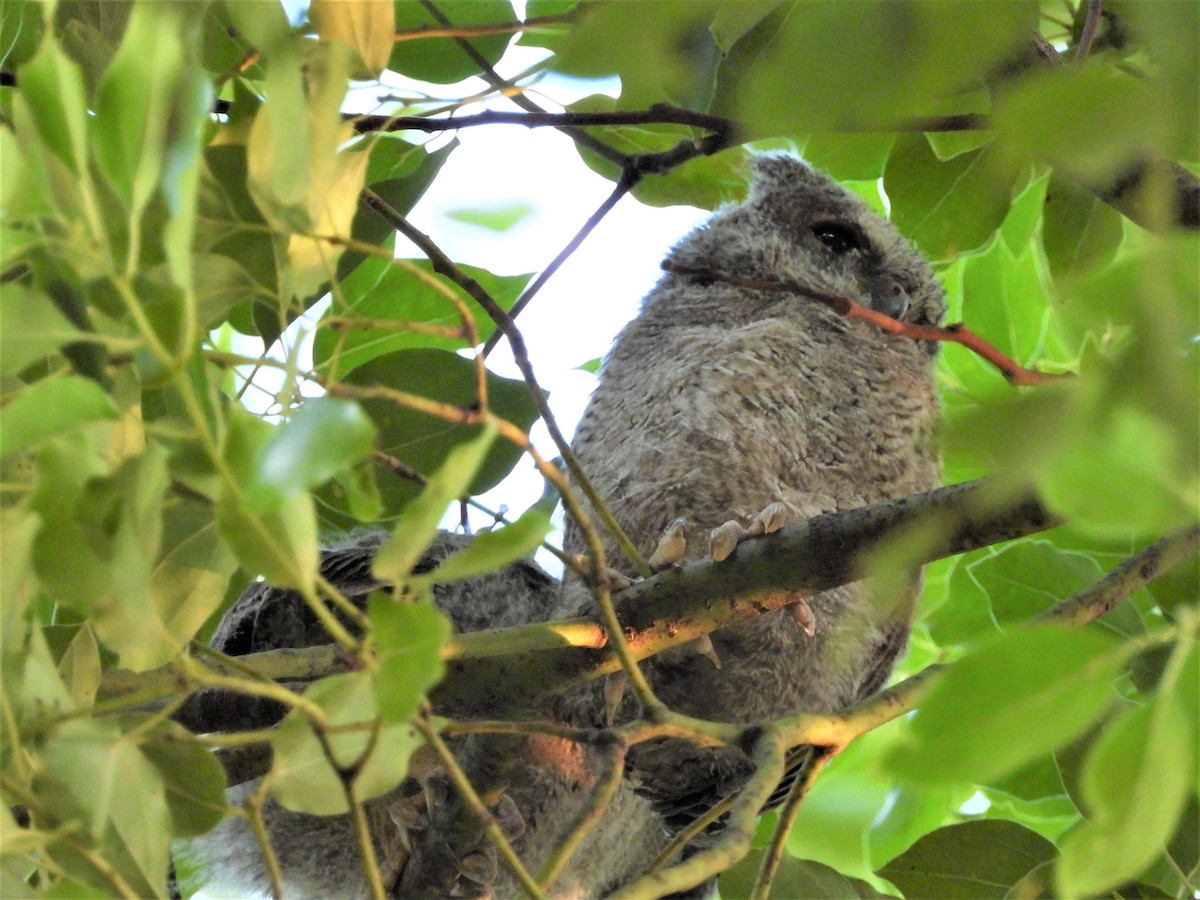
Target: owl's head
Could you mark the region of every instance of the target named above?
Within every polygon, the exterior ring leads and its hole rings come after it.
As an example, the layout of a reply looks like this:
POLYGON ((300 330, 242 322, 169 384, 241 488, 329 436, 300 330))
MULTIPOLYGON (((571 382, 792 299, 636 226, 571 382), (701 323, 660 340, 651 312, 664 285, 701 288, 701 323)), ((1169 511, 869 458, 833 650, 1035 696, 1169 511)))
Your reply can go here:
POLYGON ((862 199, 794 157, 783 154, 765 154, 754 159, 754 178, 747 199, 741 204, 718 210, 706 224, 689 236, 672 251, 670 261, 681 266, 711 269, 735 277, 750 279, 794 279, 834 291, 882 313, 909 322, 928 324, 937 323, 945 309, 943 291, 928 263, 894 225, 871 209, 862 199))

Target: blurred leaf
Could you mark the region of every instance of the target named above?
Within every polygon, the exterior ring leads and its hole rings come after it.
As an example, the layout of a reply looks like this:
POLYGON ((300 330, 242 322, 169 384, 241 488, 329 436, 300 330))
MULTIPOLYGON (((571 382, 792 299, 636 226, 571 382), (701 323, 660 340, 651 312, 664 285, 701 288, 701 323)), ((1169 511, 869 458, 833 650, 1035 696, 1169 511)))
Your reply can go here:
POLYGON ((992 145, 943 161, 938 159, 923 134, 897 136, 884 173, 884 189, 891 202, 892 217, 897 227, 935 262, 977 248, 988 240, 1004 220, 1009 210, 1015 173, 999 159, 992 145))
POLYGON ((438 523, 450 504, 464 495, 470 482, 475 478, 496 435, 495 427, 486 423, 476 436, 451 448, 436 472, 429 477, 422 492, 407 505, 391 535, 377 550, 371 570, 378 579, 403 584, 436 532, 438 523))
POLYGON ((1156 84, 1161 87, 1161 98, 1169 104, 1170 118, 1166 125, 1171 129, 1172 141, 1160 147, 1167 154, 1195 162, 1200 154, 1200 119, 1194 112, 1200 105, 1200 43, 1194 39, 1200 31, 1200 8, 1191 3, 1152 4, 1115 0, 1113 10, 1134 37, 1136 44, 1131 50, 1144 52, 1151 62, 1156 84))
POLYGON ((1088 752, 1082 775, 1082 788, 1089 818, 1064 840, 1055 879, 1062 895, 1077 896, 1101 892, 1139 874, 1165 848, 1196 781, 1197 737, 1197 710, 1200 705, 1200 651, 1193 639, 1176 647, 1177 661, 1149 704, 1126 712, 1101 735, 1088 752))
POLYGON ((1098 633, 1044 626, 1011 632, 986 640, 947 670, 907 725, 907 742, 897 747, 888 762, 892 771, 910 783, 930 785, 992 780, 1081 733, 1114 699, 1110 681, 1124 665, 1124 654, 1114 651, 1113 642, 1098 633))
POLYGON ((527 203, 520 202, 484 208, 474 207, 460 207, 448 210, 444 213, 448 218, 466 224, 475 225, 496 232, 504 232, 509 230, 516 224, 535 212, 535 207, 527 203))
MULTIPOLYGON (((445 350, 415 349, 384 354, 351 371, 342 380, 359 386, 382 385, 468 409, 475 403, 474 363, 445 350)), ((396 458, 425 477, 437 471, 452 448, 480 434, 480 426, 457 425, 385 400, 365 400, 361 405, 378 427, 377 449, 396 458)), ((523 382, 487 374, 489 409, 522 429, 528 429, 536 418, 536 410, 523 382)), ((520 448, 506 440, 496 441, 475 478, 467 487, 467 493, 478 494, 498 484, 521 456, 520 448)), ((385 517, 395 517, 421 489, 421 485, 382 470, 377 477, 385 517)))
POLYGON ((0 411, 0 457, 34 447, 48 439, 88 423, 115 420, 118 416, 112 400, 95 381, 74 375, 44 379, 26 388, 11 402, 0 411))
MULTIPOLYGON (((809 900, 824 898, 843 900, 847 898, 883 898, 889 896, 876 890, 865 881, 848 877, 827 865, 784 855, 771 886, 771 896, 782 898, 805 898, 809 900)), ((751 850, 742 860, 719 876, 718 887, 723 898, 746 897, 751 895, 764 854, 763 850, 751 850)))
MULTIPOLYGON (((463 324, 458 310, 444 295, 406 267, 373 256, 365 261, 341 284, 328 315, 357 317, 378 322, 401 320, 458 328, 463 324)), ((439 347, 453 350, 467 345, 464 339, 422 334, 408 330, 377 328, 353 328, 337 331, 321 326, 314 337, 313 360, 318 370, 328 370, 331 376, 357 368, 372 359, 395 351, 416 347, 439 347)), ((530 280, 531 275, 497 276, 484 269, 463 265, 461 269, 480 284, 503 309, 510 310, 530 280)), ((497 329, 493 319, 458 286, 434 272, 428 260, 406 261, 427 274, 462 300, 471 314, 479 341, 485 340, 497 329)))
POLYGON ((173 722, 157 725, 152 734, 146 737, 141 744, 142 753, 159 771, 166 789, 165 797, 171 821, 171 835, 177 838, 193 837, 209 831, 223 818, 225 802, 225 773, 213 753, 203 746, 188 740, 192 735, 173 722))
POLYGON ((511 524, 477 534, 470 545, 448 557, 435 568, 421 577, 421 582, 442 583, 475 577, 493 571, 532 554, 540 545, 553 528, 549 516, 532 509, 511 524))
POLYGON ((0 286, 0 322, 4 323, 0 335, 0 374, 6 376, 15 375, 33 362, 45 359, 53 354, 64 344, 78 337, 80 333, 62 314, 47 295, 20 284, 12 283, 0 286))
POLYGON ((189 498, 175 500, 163 508, 163 533, 159 557, 150 574, 149 593, 154 617, 161 625, 165 640, 177 648, 198 636, 198 632, 222 602, 236 567, 234 552, 221 538, 211 504, 189 498))
POLYGON ((358 404, 352 401, 325 396, 305 400, 271 436, 264 446, 255 471, 246 487, 244 498, 248 509, 263 512, 274 509, 288 497, 324 483, 337 472, 369 455, 373 446, 374 426, 358 404))
POLYGON ((714 0, 703 0, 682 4, 661 0, 644 0, 635 4, 591 4, 581 7, 582 19, 578 20, 558 49, 552 63, 555 70, 574 77, 591 78, 620 75, 622 91, 616 108, 623 110, 643 109, 657 102, 669 102, 682 107, 706 110, 721 54, 708 26, 719 6, 714 0))
POLYGON ((1057 176, 1052 178, 1047 190, 1042 240, 1051 271, 1056 278, 1074 276, 1102 266, 1111 261, 1123 238, 1123 217, 1091 192, 1066 179, 1057 176))
POLYGON ((322 41, 341 40, 356 51, 359 63, 349 74, 357 80, 376 80, 386 66, 393 47, 394 25, 393 0, 313 0, 308 9, 308 17, 322 41))
POLYGON ((371 598, 369 610, 375 644, 379 657, 379 668, 375 687, 379 713, 386 722, 405 722, 417 713, 419 702, 426 692, 440 680, 444 672, 440 650, 452 633, 452 627, 447 617, 431 604, 399 602, 377 591, 371 598))
POLYGON ((20 71, 21 97, 45 149, 56 156, 76 177, 86 177, 88 112, 84 89, 78 69, 65 57, 51 33, 47 33, 37 53, 20 71))
POLYGON ((246 508, 242 492, 257 475, 257 460, 261 459, 275 429, 249 414, 235 409, 229 418, 227 439, 223 452, 225 462, 238 482, 236 487, 224 486, 216 507, 216 518, 225 541, 237 554, 239 563, 249 572, 260 573, 277 585, 308 590, 317 571, 319 555, 315 514, 309 493, 290 494, 274 509, 259 516, 246 508))
POLYGON ((1166 133, 1165 100, 1159 87, 1112 67, 1094 64, 1085 66, 1038 67, 1035 74, 1008 86, 997 95, 992 116, 1005 153, 1049 161, 1060 173, 1087 183, 1102 184, 1151 148, 1162 145, 1166 133))
POLYGON ((28 60, 35 53, 44 31, 44 15, 45 7, 40 3, 29 0, 16 0, 0 6, 0 68, 6 71, 13 71, 28 60))
MULTIPOLYGON (((395 41, 387 67, 410 78, 441 84, 451 84, 478 74, 480 66, 453 37, 421 38, 395 41)), ((438 0, 436 7, 451 24, 458 27, 513 23, 517 18, 508 0, 438 0)), ((423 3, 397 2, 395 6, 395 28, 397 33, 412 32, 444 26, 423 3)), ((500 34, 472 36, 465 39, 473 50, 492 66, 498 62, 512 38, 512 34, 500 34)))
MULTIPOLYGON (((78 822, 77 828, 139 896, 159 896, 166 881, 170 826, 164 786, 157 770, 140 751, 135 741, 111 722, 76 720, 62 723, 51 733, 43 751, 37 788, 39 799, 59 822, 78 822)), ((75 868, 70 850, 63 847, 55 857, 70 870, 75 868)), ((94 869, 85 866, 76 874, 94 876, 94 869)))
MULTIPOLYGON (((330 726, 362 726, 355 729, 344 728, 326 738, 333 757, 332 763, 344 769, 356 767, 369 754, 355 777, 356 795, 364 801, 379 796, 395 787, 405 776, 409 756, 422 743, 415 730, 407 724, 384 725, 379 720, 370 676, 363 671, 324 678, 313 684, 305 694, 307 700, 320 706, 325 712, 330 726)), ((298 711, 291 711, 279 726, 271 744, 274 750, 272 795, 288 809, 315 815, 333 815, 347 812, 348 806, 341 782, 308 722, 298 711)))
POLYGON ((970 2, 866 2, 843 4, 801 2, 785 5, 745 34, 731 49, 720 68, 714 111, 743 122, 754 136, 781 135, 871 127, 882 130, 928 110, 932 101, 958 91, 1010 54, 1037 23, 1036 3, 981 4, 970 2))
POLYGON ((202 123, 212 102, 210 86, 187 66, 189 51, 182 38, 191 28, 187 6, 178 4, 135 4, 121 45, 106 71, 96 97, 95 114, 89 122, 97 161, 133 219, 137 219, 164 175, 163 188, 174 209, 180 207, 180 181, 197 157, 202 123))
POLYGON ((947 826, 925 836, 906 852, 881 869, 879 874, 892 882, 909 897, 1004 898, 1012 887, 1038 865, 1055 857, 1055 846, 1039 835, 1015 823, 998 820, 983 820, 947 826))

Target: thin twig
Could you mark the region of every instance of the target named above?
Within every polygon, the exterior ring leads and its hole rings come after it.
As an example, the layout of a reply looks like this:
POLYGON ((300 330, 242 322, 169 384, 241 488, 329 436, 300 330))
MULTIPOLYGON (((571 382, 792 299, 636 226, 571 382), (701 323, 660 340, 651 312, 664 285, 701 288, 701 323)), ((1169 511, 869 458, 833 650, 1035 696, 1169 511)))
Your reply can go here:
POLYGON ((1159 539, 1123 562, 1094 584, 1044 611, 1038 618, 1045 621, 1063 622, 1080 625, 1100 617, 1164 572, 1180 564, 1200 551, 1200 525, 1159 539))
POLYGON ((1099 23, 1103 13, 1101 0, 1087 0, 1087 7, 1084 22, 1079 41, 1075 49, 1073 59, 1078 64, 1082 64, 1089 55, 1098 30, 1099 23))
POLYGON ((665 271, 683 276, 692 276, 749 290, 800 295, 813 300, 840 315, 868 322, 889 334, 921 340, 955 343, 964 346, 998 369, 1007 381, 1014 386, 1031 386, 1070 377, 1070 373, 1049 373, 1025 368, 960 323, 948 325, 943 327, 903 322, 869 308, 849 298, 797 280, 775 280, 739 278, 717 270, 704 267, 680 266, 665 260, 662 267, 665 271))
POLYGON ((813 748, 812 755, 802 773, 796 777, 780 810, 779 817, 763 857, 751 895, 751 900, 767 900, 773 880, 784 855, 788 836, 805 799, 817 777, 836 752, 833 747, 813 748))
POLYGON ((532 18, 521 21, 450 27, 423 26, 415 29, 396 32, 392 38, 396 42, 434 38, 463 38, 494 35, 511 34, 555 24, 570 24, 575 17, 568 15, 552 15, 532 18))

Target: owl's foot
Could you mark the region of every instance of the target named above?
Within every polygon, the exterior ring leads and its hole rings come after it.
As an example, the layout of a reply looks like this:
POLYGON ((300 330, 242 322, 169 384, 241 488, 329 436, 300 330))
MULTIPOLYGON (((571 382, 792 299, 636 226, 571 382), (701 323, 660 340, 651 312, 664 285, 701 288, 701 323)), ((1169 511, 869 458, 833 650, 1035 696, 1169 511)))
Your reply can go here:
POLYGON ((710 532, 709 547, 709 557, 714 562, 719 562, 727 558, 741 541, 754 536, 775 533, 785 524, 787 516, 786 509, 782 503, 775 502, 768 505, 753 518, 747 528, 735 520, 728 521, 710 532))
POLYGON ((688 523, 685 518, 677 518, 668 527, 660 538, 654 551, 647 561, 651 569, 656 572, 664 570, 678 563, 684 558, 686 551, 686 530, 688 523))
MULTIPOLYGON (((450 800, 450 781, 446 769, 439 767, 432 770, 422 783, 410 778, 412 790, 395 801, 387 810, 397 827, 401 843, 410 854, 429 827, 435 811, 450 800)), ((489 898, 493 895, 492 886, 498 873, 498 867, 495 848, 485 835, 477 845, 455 857, 444 844, 442 856, 449 855, 448 866, 455 873, 449 895, 454 897, 489 898)), ((502 794, 492 811, 503 833, 510 839, 520 836, 526 830, 526 822, 509 794, 502 794)))

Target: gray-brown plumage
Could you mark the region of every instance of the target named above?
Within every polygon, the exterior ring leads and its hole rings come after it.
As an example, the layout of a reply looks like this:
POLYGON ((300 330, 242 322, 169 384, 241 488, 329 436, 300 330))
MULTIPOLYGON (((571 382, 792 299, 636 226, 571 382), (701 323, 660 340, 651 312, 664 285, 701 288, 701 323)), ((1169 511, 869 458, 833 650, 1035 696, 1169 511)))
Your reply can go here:
MULTIPOLYGON (((927 490, 938 484, 939 466, 931 438, 938 416, 932 373, 934 346, 884 334, 869 324, 844 318, 801 296, 744 289, 717 278, 668 273, 645 299, 641 312, 619 335, 573 442, 576 455, 621 525, 647 553, 674 519, 686 517, 687 560, 706 554, 708 531, 733 518, 746 523, 770 503, 781 502, 792 521, 927 490)), ((942 291, 929 266, 893 226, 831 180, 790 157, 773 155, 756 160, 754 185, 746 202, 721 210, 670 251, 676 267, 711 270, 726 278, 807 282, 909 322, 936 323, 943 311, 942 291)), ((642 663, 658 696, 675 710, 708 719, 745 723, 797 710, 828 711, 844 707, 881 686, 907 639, 912 593, 891 604, 879 603, 859 584, 813 596, 809 621, 785 610, 738 623, 711 635, 721 666, 688 646, 642 663)), ((749 763, 736 750, 700 750, 676 740, 636 747, 615 802, 555 884, 555 895, 600 896, 640 873, 693 811, 740 785, 749 763)), ((527 825, 514 846, 535 872, 581 810, 597 772, 579 745, 538 737, 523 747, 507 791, 527 825)), ((603 725, 605 711, 598 687, 576 693, 554 709, 579 724, 603 725)), ((567 581, 556 604, 558 615, 574 615, 588 595, 579 581, 567 581)), ((493 887, 501 897, 518 891, 503 869, 493 887)), ((566 551, 584 550, 577 528, 567 525, 566 551)), ((624 568, 615 541, 605 540, 609 566, 624 568)), ((636 715, 632 699, 626 698, 618 717, 636 715)), ((452 591, 438 600, 453 609, 457 602, 452 591)), ((526 609, 529 620, 545 614, 526 609)))
MULTIPOLYGON (((935 345, 888 336, 872 325, 840 316, 805 297, 744 289, 715 278, 670 274, 648 295, 639 314, 618 336, 572 446, 600 496, 636 544, 648 549, 679 516, 687 519, 687 560, 704 556, 709 532, 731 518, 746 523, 769 503, 783 502, 791 522, 927 490, 939 483, 939 462, 932 438, 939 414, 932 375, 935 345)), ((759 157, 755 182, 747 202, 720 211, 673 249, 667 260, 677 269, 704 269, 739 280, 797 281, 828 290, 905 321, 934 324, 944 312, 943 291, 927 263, 891 225, 835 182, 788 156, 759 157)), ((744 724, 797 710, 830 711, 845 707, 881 686, 906 643, 913 592, 897 601, 875 598, 860 584, 811 597, 809 623, 785 610, 730 626, 710 636, 721 665, 685 646, 642 664, 656 693, 670 708, 698 717, 744 724)), ((703 751, 681 741, 663 741, 634 749, 630 777, 671 825, 678 825, 746 777, 749 763, 735 750, 703 751)), ((568 583, 560 614, 570 613, 582 594, 568 583)), ((567 552, 584 550, 577 528, 567 526, 567 552)), ((622 558, 612 539, 605 541, 608 564, 620 568, 622 558)))

